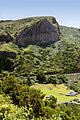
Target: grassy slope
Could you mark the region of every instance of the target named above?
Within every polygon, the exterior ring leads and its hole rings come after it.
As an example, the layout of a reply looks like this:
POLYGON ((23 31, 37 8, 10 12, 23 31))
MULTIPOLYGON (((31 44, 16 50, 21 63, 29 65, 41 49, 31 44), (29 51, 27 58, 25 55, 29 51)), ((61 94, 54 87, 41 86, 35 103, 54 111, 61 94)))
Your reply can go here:
POLYGON ((46 94, 47 97, 48 95, 53 94, 56 98, 57 96, 58 103, 65 102, 70 102, 70 100, 74 100, 72 99, 76 98, 80 99, 80 94, 76 96, 71 96, 73 97, 69 96, 66 96, 66 94, 68 94, 74 90, 71 90, 66 88, 68 87, 63 84, 54 86, 53 84, 39 84, 37 83, 32 86, 32 87, 36 89, 40 89, 42 92, 46 94))

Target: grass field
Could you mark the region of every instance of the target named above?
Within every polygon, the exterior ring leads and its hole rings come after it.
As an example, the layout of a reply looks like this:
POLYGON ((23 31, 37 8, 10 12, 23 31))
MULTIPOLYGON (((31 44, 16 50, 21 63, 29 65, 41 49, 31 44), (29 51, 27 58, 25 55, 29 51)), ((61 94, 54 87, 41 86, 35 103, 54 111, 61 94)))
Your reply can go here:
POLYGON ((36 89, 40 89, 45 95, 46 93, 45 97, 51 94, 55 96, 56 98, 57 96, 57 99, 58 103, 65 102, 70 102, 70 100, 74 100, 72 99, 76 98, 80 99, 80 94, 79 94, 75 96, 66 96, 66 94, 68 94, 74 90, 71 90, 66 87, 68 86, 63 85, 65 84, 56 85, 56 86, 52 84, 40 84, 36 83, 33 85, 31 86, 36 89))

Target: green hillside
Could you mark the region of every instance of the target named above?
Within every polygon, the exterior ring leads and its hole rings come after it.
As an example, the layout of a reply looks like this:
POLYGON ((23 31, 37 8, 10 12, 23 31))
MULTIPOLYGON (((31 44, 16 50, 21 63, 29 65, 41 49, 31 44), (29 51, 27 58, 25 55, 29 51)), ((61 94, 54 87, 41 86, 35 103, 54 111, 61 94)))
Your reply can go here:
POLYGON ((1 38, 0 47, 0 120, 80 120, 80 29, 76 28, 74 28, 58 25, 58 24, 55 18, 50 16, 49 17, 43 16, 45 17, 34 17, 17 20, 12 20, 0 21, 0 34, 1 38), (16 43, 16 38, 20 33, 20 32, 26 28, 26 30, 31 29, 32 26, 41 21, 45 19, 47 19, 51 25, 56 23, 58 29, 60 33, 60 40, 59 40, 54 43, 44 45, 40 46, 41 45, 33 45, 31 44, 26 47, 19 47, 16 43), (7 41, 7 43, 5 39, 2 43, 2 38, 6 38, 10 37, 5 35, 9 35, 13 38, 11 41, 7 41), (78 95, 70 96, 66 96, 66 94, 68 94, 73 91, 74 91, 78 93, 78 95), (45 98, 48 94, 50 96, 49 100, 45 98))
MULTIPOLYGON (((80 64, 79 60, 80 56, 80 43, 79 45, 80 39, 80 30, 76 28, 72 28, 64 26, 59 26, 60 32, 61 40, 54 43, 50 45, 44 46, 30 45, 24 48, 23 47, 19 48, 18 46, 11 42, 9 43, 1 42, 0 49, 1 53, 3 51, 9 52, 13 52, 17 53, 16 56, 16 58, 12 60, 13 62, 11 68, 14 68, 10 71, 14 74, 16 74, 16 76, 22 76, 26 77, 29 75, 37 75, 39 71, 41 71, 45 74, 49 74, 64 73, 70 73, 79 72, 80 70, 80 64)), ((42 20, 46 18, 47 19, 52 23, 55 23, 56 21, 57 20, 53 17, 48 17, 44 16, 46 17, 35 17, 18 20, 10 21, 0 21, 0 33, 2 34, 8 32, 12 36, 16 37, 15 36, 16 31, 17 33, 16 35, 20 33, 20 31, 26 27, 27 25, 28 29, 30 27, 38 21, 42 20)), ((6 70, 3 62, 0 63, 1 64, 3 63, 2 67, 0 68, 2 72, 3 71, 6 70)), ((3 59, 2 57, 1 55, 1 59, 3 59)), ((7 57, 6 59, 8 59, 7 57)))
POLYGON ((76 45, 79 41, 80 43, 80 29, 71 27, 64 26, 60 26, 60 28, 61 34, 63 39, 68 41, 69 42, 74 42, 72 43, 76 42, 76 45))

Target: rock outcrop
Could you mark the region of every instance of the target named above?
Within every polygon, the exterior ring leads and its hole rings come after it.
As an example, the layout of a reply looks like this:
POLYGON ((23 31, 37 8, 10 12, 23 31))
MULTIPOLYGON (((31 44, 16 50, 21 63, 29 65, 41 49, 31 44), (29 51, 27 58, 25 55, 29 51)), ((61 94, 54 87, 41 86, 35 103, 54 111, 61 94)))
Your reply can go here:
POLYGON ((9 57, 14 59, 16 57, 16 53, 14 52, 1 51, 0 52, 0 58, 4 58, 9 57))
POLYGON ((43 19, 45 20, 42 20, 34 24, 29 28, 26 27, 22 32, 21 30, 21 33, 17 36, 16 40, 16 44, 21 47, 21 46, 24 47, 28 46, 30 44, 40 45, 49 44, 53 43, 59 40, 60 40, 60 34, 59 27, 57 22, 53 24, 54 23, 49 22, 47 19, 43 19))
POLYGON ((3 34, 1 35, 0 36, 0 42, 4 42, 4 41, 8 43, 9 42, 13 40, 13 38, 9 35, 11 34, 5 34, 7 35, 3 34))

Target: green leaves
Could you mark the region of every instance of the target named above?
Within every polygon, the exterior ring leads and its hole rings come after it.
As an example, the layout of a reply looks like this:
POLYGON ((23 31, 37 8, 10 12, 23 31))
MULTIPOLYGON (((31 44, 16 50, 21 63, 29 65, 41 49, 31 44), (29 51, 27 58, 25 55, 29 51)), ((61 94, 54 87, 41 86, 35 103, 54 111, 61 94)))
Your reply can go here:
POLYGON ((0 95, 0 120, 26 120, 24 119, 29 120, 29 116, 28 118, 29 113, 27 109, 24 107, 22 107, 18 108, 20 107, 13 105, 15 104, 12 104, 9 97, 4 95, 0 95))
POLYGON ((44 73, 42 72, 44 71, 39 71, 37 75, 37 79, 39 82, 40 83, 46 82, 46 77, 44 73))

